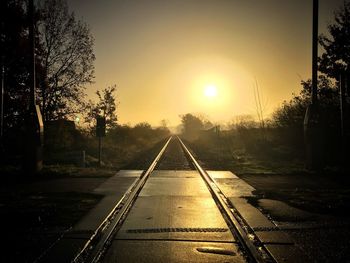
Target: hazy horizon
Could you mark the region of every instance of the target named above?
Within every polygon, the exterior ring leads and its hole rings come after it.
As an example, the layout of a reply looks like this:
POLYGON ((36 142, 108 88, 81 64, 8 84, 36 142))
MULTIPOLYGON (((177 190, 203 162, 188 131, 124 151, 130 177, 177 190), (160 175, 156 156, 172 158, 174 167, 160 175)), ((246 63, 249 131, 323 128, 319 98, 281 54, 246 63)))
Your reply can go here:
MULTIPOLYGON (((120 103, 117 111, 119 123, 132 125, 144 121, 156 126, 164 119, 169 120, 169 126, 176 126, 180 121, 179 115, 188 113, 203 114, 213 122, 228 122, 236 115, 247 114, 256 115, 253 87, 256 79, 258 81, 266 114, 270 113, 285 100, 290 99, 293 92, 298 93, 301 88, 300 81, 311 77, 311 54, 312 0, 283 1, 271 0, 230 1, 226 0, 181 0, 163 1, 159 0, 109 1, 98 2, 94 1, 69 0, 69 9, 75 12, 76 16, 89 24, 95 38, 96 70, 95 84, 87 87, 88 96, 93 99, 95 90, 117 84, 117 98, 120 103), (215 96, 205 96, 205 86, 216 86, 215 96)), ((327 24, 333 21, 333 12, 342 5, 343 0, 320 0, 320 33, 325 33, 327 24)))

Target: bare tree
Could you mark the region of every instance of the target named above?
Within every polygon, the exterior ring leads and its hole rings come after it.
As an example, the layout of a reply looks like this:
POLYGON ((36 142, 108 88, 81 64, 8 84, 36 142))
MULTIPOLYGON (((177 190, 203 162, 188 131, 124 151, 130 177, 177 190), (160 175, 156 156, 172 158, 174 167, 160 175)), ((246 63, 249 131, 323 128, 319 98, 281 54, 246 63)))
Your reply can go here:
POLYGON ((167 129, 169 124, 169 120, 165 119, 163 119, 160 121, 160 125, 163 129, 167 129))
POLYGON ((106 118, 106 123, 107 129, 111 129, 117 125, 117 116, 116 112, 118 104, 116 100, 115 94, 116 90, 116 85, 112 85, 102 90, 102 92, 98 91, 97 90, 96 94, 98 98, 97 104, 90 100, 86 106, 87 114, 85 118, 85 122, 86 122, 91 126, 89 127, 94 127, 95 123, 96 116, 102 116, 106 118))
POLYGON ((42 50, 39 55, 42 65, 42 74, 43 78, 39 81, 39 96, 44 117, 45 120, 49 120, 61 118, 80 112, 84 103, 84 84, 92 83, 94 76, 94 67, 93 63, 95 59, 93 48, 94 41, 89 28, 84 22, 75 19, 75 14, 69 12, 66 0, 44 0, 40 7, 41 21, 38 26, 42 50))
POLYGON ((260 125, 260 126, 263 130, 265 127, 264 112, 264 108, 261 101, 262 100, 261 95, 261 93, 259 85, 257 80, 255 78, 254 94, 256 109, 258 118, 260 125))

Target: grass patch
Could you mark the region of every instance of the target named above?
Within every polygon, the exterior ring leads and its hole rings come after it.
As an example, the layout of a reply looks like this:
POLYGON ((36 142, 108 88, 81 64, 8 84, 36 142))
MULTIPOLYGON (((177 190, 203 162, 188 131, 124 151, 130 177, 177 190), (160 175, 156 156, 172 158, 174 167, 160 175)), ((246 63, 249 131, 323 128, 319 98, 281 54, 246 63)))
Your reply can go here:
POLYGON ((25 183, 33 183, 33 182, 50 180, 62 178, 108 178, 116 174, 117 170, 111 168, 101 167, 103 168, 91 167, 83 168, 72 165, 45 165, 40 173, 32 175, 24 171, 16 166, 0 166, 0 172, 2 184, 8 186, 25 183))
POLYGON ((115 175, 116 171, 115 169, 106 167, 96 168, 98 167, 90 167, 84 168, 78 167, 71 165, 49 165, 45 166, 40 174, 41 176, 46 177, 90 177, 107 178, 112 176, 115 175))
POLYGON ((302 158, 304 154, 299 154, 284 146, 283 147, 268 139, 263 140, 258 136, 246 138, 248 136, 242 136, 236 132, 231 131, 229 132, 222 132, 219 136, 214 134, 211 135, 201 136, 196 140, 186 142, 201 161, 206 169, 221 170, 229 170, 239 175, 246 174, 269 174, 286 173, 291 174, 301 172, 305 173, 304 164, 302 158))

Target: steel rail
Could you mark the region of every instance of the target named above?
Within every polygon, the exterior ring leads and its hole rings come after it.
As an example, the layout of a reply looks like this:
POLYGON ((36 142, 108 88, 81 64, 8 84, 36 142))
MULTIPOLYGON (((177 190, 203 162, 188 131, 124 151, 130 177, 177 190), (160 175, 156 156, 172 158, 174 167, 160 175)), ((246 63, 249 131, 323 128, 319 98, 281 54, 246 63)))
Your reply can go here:
POLYGON ((173 137, 171 136, 167 141, 153 161, 147 170, 141 175, 139 179, 134 182, 129 188, 122 198, 115 206, 95 231, 83 247, 77 254, 72 261, 73 263, 88 262, 96 262, 100 259, 104 252, 108 243, 115 232, 117 226, 121 224, 122 220, 130 209, 149 176, 154 169, 161 158, 163 154, 169 143, 173 137))
POLYGON ((233 209, 229 207, 229 201, 221 191, 214 180, 199 164, 189 150, 178 136, 177 137, 185 153, 193 164, 196 169, 204 180, 209 190, 224 216, 228 219, 231 226, 230 228, 235 234, 245 250, 247 251, 250 258, 255 262, 260 263, 275 262, 266 251, 262 251, 265 249, 261 246, 257 247, 254 243, 254 239, 251 238, 251 234, 249 234, 245 231, 240 222, 243 219, 236 213, 233 206, 233 209))

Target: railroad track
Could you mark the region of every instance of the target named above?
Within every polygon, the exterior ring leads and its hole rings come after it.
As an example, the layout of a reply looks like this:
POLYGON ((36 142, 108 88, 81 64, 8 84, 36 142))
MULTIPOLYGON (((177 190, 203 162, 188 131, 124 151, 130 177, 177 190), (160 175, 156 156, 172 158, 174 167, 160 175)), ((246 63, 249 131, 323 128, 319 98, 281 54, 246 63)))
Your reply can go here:
MULTIPOLYGON (((195 169, 200 175, 208 189, 214 201, 232 234, 238 242, 239 249, 244 256, 246 262, 256 262, 260 263, 275 262, 270 254, 268 253, 255 235, 253 231, 218 187, 215 181, 200 165, 180 138, 175 136, 169 138, 147 170, 143 172, 139 179, 132 184, 119 202, 115 206, 105 219, 99 226, 75 257, 72 262, 76 263, 85 262, 101 262, 106 253, 110 247, 114 237, 119 231, 127 217, 145 184, 154 171, 158 166, 161 169, 170 165, 171 169, 177 168, 171 163, 178 162, 182 171, 184 169, 195 169), (185 157, 179 155, 175 160, 164 157, 164 153, 171 147, 181 147, 183 153, 185 157), (162 157, 164 162, 162 163, 162 157)), ((187 229, 176 229, 168 228, 166 229, 156 229, 160 232, 164 231, 168 232, 177 231, 190 231, 194 232, 199 231, 226 231, 221 229, 214 230, 210 228, 206 229, 193 228, 187 229)), ((128 231, 142 231, 137 229, 128 231)))

